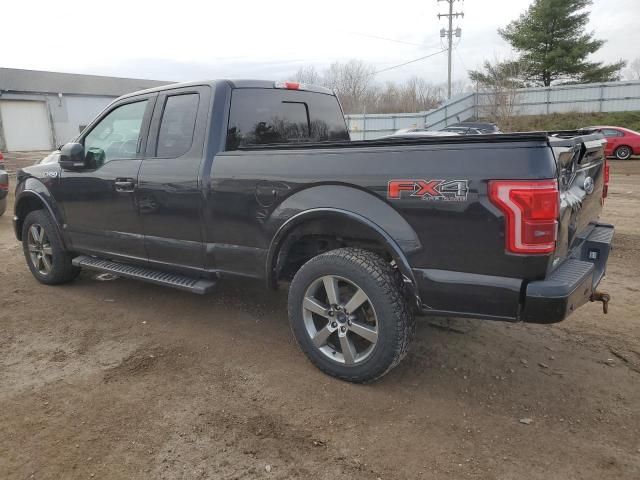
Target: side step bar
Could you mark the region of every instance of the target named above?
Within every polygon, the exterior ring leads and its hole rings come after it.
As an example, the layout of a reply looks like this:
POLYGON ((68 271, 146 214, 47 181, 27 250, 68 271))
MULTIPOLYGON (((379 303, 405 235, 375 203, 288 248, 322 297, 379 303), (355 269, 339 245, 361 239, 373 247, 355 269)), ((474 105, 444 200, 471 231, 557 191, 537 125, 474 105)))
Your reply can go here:
POLYGON ((112 274, 123 277, 135 279, 200 294, 206 294, 215 286, 216 282, 212 280, 194 278, 178 274, 168 273, 151 269, 83 255, 71 259, 74 266, 112 274))

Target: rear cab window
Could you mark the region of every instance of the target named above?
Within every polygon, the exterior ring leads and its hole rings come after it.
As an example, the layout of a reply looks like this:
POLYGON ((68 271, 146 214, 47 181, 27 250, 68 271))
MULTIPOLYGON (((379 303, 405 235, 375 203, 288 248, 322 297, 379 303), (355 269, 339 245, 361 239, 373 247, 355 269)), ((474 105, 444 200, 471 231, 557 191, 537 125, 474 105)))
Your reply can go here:
POLYGON ((348 130, 336 96, 314 92, 257 88, 240 88, 233 90, 232 94, 226 144, 227 151, 244 147, 275 144, 293 144, 317 142, 349 140, 348 130))

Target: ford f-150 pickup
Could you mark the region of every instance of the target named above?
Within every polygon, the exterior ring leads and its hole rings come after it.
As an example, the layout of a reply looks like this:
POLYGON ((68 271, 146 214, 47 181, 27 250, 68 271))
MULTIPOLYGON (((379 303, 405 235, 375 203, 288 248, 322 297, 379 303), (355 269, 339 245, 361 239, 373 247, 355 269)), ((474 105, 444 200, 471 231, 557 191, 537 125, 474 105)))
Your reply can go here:
POLYGON ((413 334, 415 315, 453 316, 516 322, 557 323, 588 301, 602 301, 606 310, 607 295, 597 290, 605 269, 615 229, 598 221, 608 186, 608 169, 603 155, 603 136, 573 132, 394 138, 351 142, 338 99, 330 90, 291 82, 221 80, 165 86, 126 95, 114 101, 74 141, 61 147, 59 163, 30 166, 18 172, 14 218, 15 234, 22 243, 27 264, 35 279, 50 285, 70 282, 85 268, 205 294, 221 279, 232 276, 263 280, 271 288, 288 283, 288 312, 291 328, 303 352, 320 370, 347 381, 364 382, 379 378, 403 359, 413 334))

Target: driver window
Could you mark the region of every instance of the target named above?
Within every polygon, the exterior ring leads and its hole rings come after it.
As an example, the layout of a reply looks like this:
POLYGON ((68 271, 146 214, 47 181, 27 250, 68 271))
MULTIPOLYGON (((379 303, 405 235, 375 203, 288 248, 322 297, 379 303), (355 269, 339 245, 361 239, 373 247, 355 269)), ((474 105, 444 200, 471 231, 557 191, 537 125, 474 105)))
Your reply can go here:
POLYGON ((108 161, 115 159, 130 159, 136 157, 141 127, 147 105, 147 100, 128 104, 118 107, 112 111, 98 123, 84 139, 85 155, 94 163, 94 167, 98 168, 108 161))

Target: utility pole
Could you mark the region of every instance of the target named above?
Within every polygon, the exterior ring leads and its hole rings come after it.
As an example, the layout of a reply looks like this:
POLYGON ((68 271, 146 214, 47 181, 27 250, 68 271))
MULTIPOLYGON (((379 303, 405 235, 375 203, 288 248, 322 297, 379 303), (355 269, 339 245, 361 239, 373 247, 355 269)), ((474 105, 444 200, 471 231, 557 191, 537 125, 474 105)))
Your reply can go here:
POLYGON ((449 5, 448 13, 442 14, 438 14, 438 18, 447 17, 448 19, 448 29, 441 29, 440 34, 441 38, 448 38, 448 95, 447 99, 450 99, 452 95, 452 54, 453 38, 454 34, 457 38, 461 38, 461 30, 460 26, 453 30, 453 18, 464 17, 464 12, 454 12, 454 2, 459 0, 436 0, 439 2, 443 1, 448 3, 449 5))

